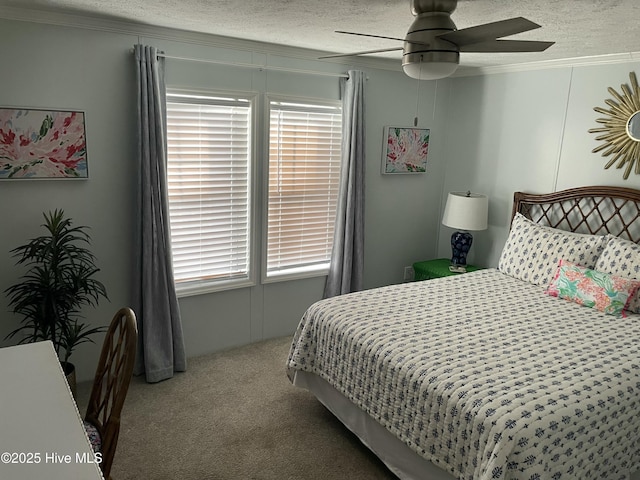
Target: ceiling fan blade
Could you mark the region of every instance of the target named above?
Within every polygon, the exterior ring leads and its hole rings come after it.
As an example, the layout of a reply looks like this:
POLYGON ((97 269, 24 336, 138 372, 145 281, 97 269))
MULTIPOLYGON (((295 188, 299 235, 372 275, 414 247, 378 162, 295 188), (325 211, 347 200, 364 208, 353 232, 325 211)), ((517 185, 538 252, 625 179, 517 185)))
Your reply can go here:
POLYGON ((393 51, 402 50, 404 47, 395 47, 393 48, 380 49, 372 50, 355 52, 351 53, 339 54, 335 54, 318 57, 318 59, 334 58, 338 57, 355 56, 376 53, 380 53, 393 51))
POLYGON ((358 33, 354 32, 340 31, 335 31, 335 33, 360 36, 368 37, 385 39, 411 43, 413 44, 426 45, 430 45, 424 42, 412 41, 405 39, 393 37, 384 36, 369 34, 358 33))
POLYGON ((461 52, 470 52, 481 53, 498 52, 496 53, 505 52, 509 53, 518 52, 542 52, 551 46, 556 42, 538 41, 501 40, 493 40, 459 47, 461 52))
POLYGON ((350 35, 363 36, 369 37, 386 39, 399 41, 404 42, 404 39, 400 38, 384 36, 369 34, 358 33, 354 32, 342 31, 335 31, 335 33, 346 34, 350 35))
POLYGON ((467 45, 480 43, 497 39, 503 37, 532 30, 541 26, 523 17, 516 17, 510 19, 488 23, 438 35, 438 38, 451 42, 460 47, 467 45))

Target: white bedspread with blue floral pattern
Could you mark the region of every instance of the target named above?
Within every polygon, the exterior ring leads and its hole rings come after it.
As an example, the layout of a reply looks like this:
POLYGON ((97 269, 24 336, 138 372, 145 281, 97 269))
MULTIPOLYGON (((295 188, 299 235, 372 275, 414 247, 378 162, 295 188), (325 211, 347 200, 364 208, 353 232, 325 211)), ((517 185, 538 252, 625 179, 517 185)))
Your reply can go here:
POLYGON ((457 276, 374 289, 319 301, 307 310, 296 331, 288 360, 289 377, 297 369, 317 374, 366 412, 416 452, 462 480, 507 479, 531 480, 536 479, 625 479, 640 466, 640 315, 617 318, 543 293, 543 289, 489 269, 457 276))

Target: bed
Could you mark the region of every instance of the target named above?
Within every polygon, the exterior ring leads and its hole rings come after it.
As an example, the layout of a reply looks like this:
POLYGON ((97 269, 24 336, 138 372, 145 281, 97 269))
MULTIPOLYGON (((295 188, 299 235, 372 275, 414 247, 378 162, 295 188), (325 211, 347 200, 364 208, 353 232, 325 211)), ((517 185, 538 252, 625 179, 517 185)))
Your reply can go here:
POLYGON ((405 480, 572 479, 638 479, 640 466, 640 286, 640 191, 621 187, 582 187, 548 194, 515 193, 511 228, 497 267, 455 276, 372 289, 318 301, 305 312, 294 335, 287 363, 287 373, 293 384, 309 390, 400 478, 405 480))

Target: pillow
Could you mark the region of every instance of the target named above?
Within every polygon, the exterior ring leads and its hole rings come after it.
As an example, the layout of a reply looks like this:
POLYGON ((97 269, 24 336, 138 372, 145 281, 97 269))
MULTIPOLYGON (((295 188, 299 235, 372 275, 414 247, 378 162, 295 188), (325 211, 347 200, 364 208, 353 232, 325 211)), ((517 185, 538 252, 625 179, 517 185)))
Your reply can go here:
POLYGON ((545 292, 549 295, 569 300, 584 306, 596 309, 610 315, 619 316, 624 316, 624 311, 640 286, 640 281, 625 278, 589 269, 561 259, 554 278, 545 292))
MULTIPOLYGON (((633 242, 628 240, 624 240, 614 236, 609 236, 607 243, 595 266, 596 270, 636 280, 640 280, 640 246, 633 242)), ((640 291, 633 298, 628 309, 635 313, 640 313, 640 291)))
POLYGON ((594 267, 598 258, 605 247, 606 237, 568 232, 536 224, 519 213, 514 217, 509 235, 499 259, 498 270, 512 277, 540 286, 547 286, 553 277, 560 258, 590 268, 594 267))

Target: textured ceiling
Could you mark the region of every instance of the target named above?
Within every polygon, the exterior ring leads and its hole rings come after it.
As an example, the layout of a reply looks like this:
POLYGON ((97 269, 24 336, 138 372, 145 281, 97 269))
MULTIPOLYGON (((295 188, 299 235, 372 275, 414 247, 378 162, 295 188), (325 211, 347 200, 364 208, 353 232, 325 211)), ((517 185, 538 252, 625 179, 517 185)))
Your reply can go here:
MULTIPOLYGON (((30 10, 63 12, 139 23, 339 53, 392 47, 402 44, 390 40, 358 37, 336 34, 335 29, 403 38, 413 19, 408 0, 0 0, 0 5, 30 10)), ((461 66, 490 66, 640 51, 640 0, 460 0, 452 18, 459 29, 521 15, 539 24, 542 28, 508 38, 556 41, 555 45, 541 53, 509 54, 461 53, 461 66)), ((401 59, 401 51, 379 56, 401 59)))

